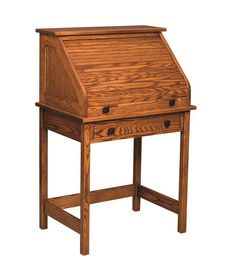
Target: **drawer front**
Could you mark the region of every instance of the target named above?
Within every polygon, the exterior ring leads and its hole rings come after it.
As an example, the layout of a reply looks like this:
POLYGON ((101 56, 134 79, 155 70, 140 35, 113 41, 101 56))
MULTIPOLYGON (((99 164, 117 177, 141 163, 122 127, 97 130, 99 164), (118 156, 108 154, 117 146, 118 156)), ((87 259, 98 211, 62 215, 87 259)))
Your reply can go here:
POLYGON ((107 101, 106 103, 102 101, 100 106, 97 101, 97 107, 92 107, 90 103, 88 109, 88 117, 96 117, 98 116, 105 119, 105 118, 110 116, 122 118, 124 117, 133 116, 140 114, 144 115, 151 114, 157 114, 161 110, 169 111, 183 108, 189 106, 189 100, 188 96, 183 96, 181 97, 172 97, 174 98, 162 97, 161 99, 157 99, 154 102, 150 101, 146 97, 146 101, 131 103, 124 104, 118 103, 118 99, 114 99, 111 101, 107 101))
POLYGON ((121 120, 106 122, 100 122, 91 124, 91 141, 96 142, 112 140, 127 138, 141 136, 165 133, 180 131, 182 130, 182 116, 181 112, 176 114, 171 114, 158 116, 154 116, 141 118, 137 118, 121 120))

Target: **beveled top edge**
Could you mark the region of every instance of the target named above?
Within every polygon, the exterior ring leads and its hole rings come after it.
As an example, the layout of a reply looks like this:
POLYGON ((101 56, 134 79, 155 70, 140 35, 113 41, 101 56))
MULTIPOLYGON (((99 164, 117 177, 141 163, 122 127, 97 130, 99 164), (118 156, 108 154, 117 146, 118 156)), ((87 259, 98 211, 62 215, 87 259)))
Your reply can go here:
POLYGON ((166 28, 141 25, 137 26, 138 25, 134 26, 116 26, 94 27, 83 27, 61 28, 48 28, 36 29, 36 32, 43 34, 55 36, 69 36, 89 35, 110 34, 116 34, 147 33, 152 33, 157 32, 166 31, 166 28))

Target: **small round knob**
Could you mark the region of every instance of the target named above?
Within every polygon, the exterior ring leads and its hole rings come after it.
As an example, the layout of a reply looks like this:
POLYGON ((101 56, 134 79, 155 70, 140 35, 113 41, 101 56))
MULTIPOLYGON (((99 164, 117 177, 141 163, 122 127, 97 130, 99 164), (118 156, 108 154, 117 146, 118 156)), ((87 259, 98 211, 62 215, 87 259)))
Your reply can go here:
POLYGON ((115 132, 115 128, 109 128, 108 131, 108 135, 113 135, 115 132))
POLYGON ((166 120, 164 123, 165 128, 169 128, 171 124, 170 120, 166 120))
POLYGON ((176 100, 175 99, 171 99, 170 101, 169 99, 169 106, 172 106, 170 107, 175 106, 176 102, 176 100))
POLYGON ((110 109, 109 106, 107 106, 103 107, 103 111, 102 109, 103 114, 104 114, 108 113, 110 109))

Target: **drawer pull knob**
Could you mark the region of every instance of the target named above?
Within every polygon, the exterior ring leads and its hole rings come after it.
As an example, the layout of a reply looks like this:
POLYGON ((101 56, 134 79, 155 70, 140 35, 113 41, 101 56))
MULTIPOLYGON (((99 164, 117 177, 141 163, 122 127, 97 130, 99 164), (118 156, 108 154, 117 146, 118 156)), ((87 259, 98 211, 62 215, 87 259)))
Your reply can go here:
POLYGON ((164 123, 165 128, 169 128, 171 124, 170 120, 166 120, 164 123))
POLYGON ((103 114, 104 114, 108 113, 110 109, 109 106, 107 106, 103 107, 103 111, 102 109, 103 114))
POLYGON ((108 132, 109 137, 110 135, 114 135, 115 132, 115 128, 110 128, 109 127, 108 132))
POLYGON ((176 102, 176 100, 175 99, 171 99, 170 101, 169 99, 169 106, 172 106, 170 107, 175 106, 176 102))

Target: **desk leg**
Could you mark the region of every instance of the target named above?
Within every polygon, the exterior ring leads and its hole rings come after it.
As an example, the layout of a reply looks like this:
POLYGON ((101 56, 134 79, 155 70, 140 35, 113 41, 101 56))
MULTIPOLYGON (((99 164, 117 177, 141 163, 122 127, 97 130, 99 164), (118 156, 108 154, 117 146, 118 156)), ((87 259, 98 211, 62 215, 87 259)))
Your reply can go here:
POLYGON ((89 215, 90 193, 90 136, 89 125, 85 124, 82 125, 81 140, 81 193, 80 204, 81 222, 80 245, 80 251, 82 255, 86 255, 89 254, 89 215))
POLYGON ((40 212, 40 228, 43 229, 47 229, 47 216, 44 211, 44 203, 47 199, 48 195, 48 132, 46 128, 44 126, 44 122, 45 114, 43 109, 40 109, 40 129, 39 127, 40 132, 39 139, 40 137, 39 154, 39 167, 40 171, 39 176, 40 181, 39 182, 39 196, 40 204, 39 202, 40 212))
POLYGON ((142 142, 142 138, 140 137, 138 138, 134 138, 134 151, 133 170, 133 183, 135 186, 135 197, 134 195, 133 200, 132 209, 135 211, 139 211, 140 209, 140 198, 138 195, 138 185, 140 185, 141 181, 141 154, 142 142))
POLYGON ((178 223, 178 232, 182 233, 186 232, 187 209, 187 198, 188 176, 188 167, 189 145, 189 136, 190 116, 190 112, 186 112, 184 113, 183 122, 183 130, 181 133, 180 154, 180 167, 179 188, 179 202, 178 223))

